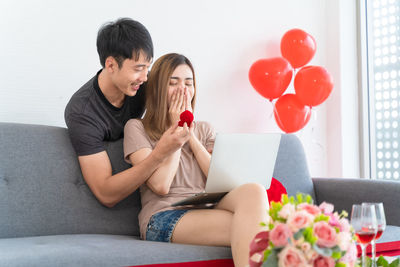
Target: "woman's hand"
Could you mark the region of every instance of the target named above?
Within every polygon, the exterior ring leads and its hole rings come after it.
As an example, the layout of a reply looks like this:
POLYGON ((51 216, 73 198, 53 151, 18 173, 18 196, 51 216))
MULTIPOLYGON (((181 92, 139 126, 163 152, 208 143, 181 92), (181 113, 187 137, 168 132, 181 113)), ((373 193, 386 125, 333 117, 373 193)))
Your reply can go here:
POLYGON ((191 101, 192 97, 189 92, 186 86, 182 89, 178 89, 174 91, 171 97, 171 102, 169 110, 169 114, 170 118, 172 124, 176 123, 175 122, 180 120, 180 115, 183 111, 188 110, 193 113, 192 105, 191 107, 191 101))
POLYGON ((193 109, 191 105, 192 96, 191 95, 188 89, 187 88, 187 87, 184 88, 185 102, 185 110, 188 110, 193 113, 193 109))
POLYGON ((171 98, 171 103, 169 109, 169 115, 172 125, 176 124, 174 123, 180 120, 180 114, 184 111, 185 107, 185 102, 184 90, 180 89, 178 89, 174 91, 171 98))

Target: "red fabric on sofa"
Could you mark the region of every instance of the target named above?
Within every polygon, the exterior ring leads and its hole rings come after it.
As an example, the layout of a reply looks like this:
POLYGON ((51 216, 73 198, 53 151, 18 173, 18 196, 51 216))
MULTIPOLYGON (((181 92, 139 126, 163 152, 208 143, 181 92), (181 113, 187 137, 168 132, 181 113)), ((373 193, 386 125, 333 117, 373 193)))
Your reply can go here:
MULTIPOLYGON (((379 256, 381 255, 386 256, 399 256, 400 254, 400 241, 391 241, 393 242, 377 243, 376 246, 376 255, 379 256)), ((366 249, 366 251, 367 255, 371 256, 371 247, 369 244, 366 249)), ((357 245, 358 255, 359 256, 361 256, 361 249, 359 245, 357 245)))
POLYGON ((157 267, 234 267, 233 260, 231 259, 219 259, 217 260, 200 261, 192 262, 175 263, 161 264, 140 265, 139 266, 135 265, 137 267, 150 267, 148 266, 157 267))
POLYGON ((279 202, 281 201, 281 195, 283 194, 287 194, 287 190, 286 189, 277 179, 273 178, 272 178, 270 187, 271 188, 267 189, 268 200, 270 204, 272 202, 270 201, 279 202))

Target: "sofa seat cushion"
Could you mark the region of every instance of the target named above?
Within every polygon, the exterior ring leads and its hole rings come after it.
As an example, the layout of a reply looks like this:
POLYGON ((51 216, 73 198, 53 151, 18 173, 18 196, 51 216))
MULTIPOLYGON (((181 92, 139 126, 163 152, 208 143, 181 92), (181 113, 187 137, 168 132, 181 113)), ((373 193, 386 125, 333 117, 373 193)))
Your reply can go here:
POLYGON ((220 259, 231 259, 231 249, 227 247, 195 246, 191 245, 174 244, 158 242, 143 241, 135 237, 116 235, 81 235, 62 235, 16 238, 10 238, 0 239, 0 266, 99 266, 126 266, 165 263, 171 263, 201 261, 220 259))
MULTIPOLYGON (((134 265, 137 267, 234 267, 234 264, 232 259, 220 259, 218 260, 197 261, 193 262, 171 263, 159 264, 141 265, 134 265)), ((128 267, 132 267, 134 266, 130 266, 128 267)))

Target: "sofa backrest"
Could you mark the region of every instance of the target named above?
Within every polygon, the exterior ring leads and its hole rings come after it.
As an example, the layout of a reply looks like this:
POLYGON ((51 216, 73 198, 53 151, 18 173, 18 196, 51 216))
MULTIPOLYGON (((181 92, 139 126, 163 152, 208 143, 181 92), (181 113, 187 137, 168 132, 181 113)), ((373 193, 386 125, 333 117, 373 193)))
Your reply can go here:
POLYGON ((315 201, 315 196, 313 184, 309 172, 306 158, 303 147, 298 137, 292 134, 283 134, 281 139, 274 171, 273 176, 275 178, 281 182, 287 190, 288 195, 295 195, 298 193, 310 194, 315 201))
MULTIPOLYGON (((140 197, 137 191, 111 209, 100 204, 94 196, 83 179, 75 152, 70 142, 67 129, 61 127, 7 123, 0 123, 0 238, 30 236, 84 233, 85 234, 108 234, 139 235, 138 218, 138 213, 140 209, 140 197)), ((281 181, 291 195, 300 192, 308 193, 314 196, 313 186, 308 170, 303 148, 298 138, 293 135, 282 135, 273 177, 281 181)), ((106 148, 110 158, 114 174, 130 167, 123 159, 122 140, 106 143, 106 148)))
MULTIPOLYGON (((139 235, 138 218, 137 216, 140 208, 140 200, 138 192, 136 192, 111 209, 100 204, 94 196, 83 179, 78 160, 69 138, 67 129, 59 127, 6 123, 0 123, 0 238, 11 237, 84 233, 88 234, 95 233, 139 235)), ((122 140, 108 143, 107 150, 111 159, 114 173, 130 167, 122 160, 122 140)))

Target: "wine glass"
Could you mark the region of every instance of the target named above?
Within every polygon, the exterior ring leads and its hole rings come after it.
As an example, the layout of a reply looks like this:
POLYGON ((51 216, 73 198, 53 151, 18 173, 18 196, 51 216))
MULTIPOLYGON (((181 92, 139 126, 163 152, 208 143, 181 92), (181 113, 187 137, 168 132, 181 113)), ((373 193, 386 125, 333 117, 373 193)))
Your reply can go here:
POLYGON ((371 241, 373 266, 376 266, 376 240, 380 238, 382 234, 386 227, 386 221, 385 216, 383 203, 362 203, 362 205, 373 205, 375 209, 376 216, 377 222, 377 233, 374 239, 371 241))
POLYGON ((362 267, 366 266, 365 262, 366 258, 366 251, 365 249, 368 243, 370 243, 375 237, 377 233, 377 223, 374 205, 365 204, 363 205, 356 204, 352 206, 351 220, 351 224, 355 230, 355 234, 357 238, 357 242, 360 244, 362 251, 362 267))

